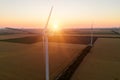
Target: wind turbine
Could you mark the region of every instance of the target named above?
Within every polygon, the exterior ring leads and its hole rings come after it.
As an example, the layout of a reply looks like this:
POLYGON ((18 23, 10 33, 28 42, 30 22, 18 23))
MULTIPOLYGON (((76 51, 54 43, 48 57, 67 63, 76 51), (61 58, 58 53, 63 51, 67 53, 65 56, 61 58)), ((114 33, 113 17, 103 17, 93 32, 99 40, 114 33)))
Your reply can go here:
POLYGON ((91 24, 91 28, 90 32, 91 32, 90 44, 91 48, 93 45, 93 24, 91 24))
POLYGON ((49 80, 49 58, 48 45, 48 26, 51 15, 53 10, 53 6, 52 6, 48 17, 47 21, 45 25, 45 28, 43 30, 43 44, 45 51, 45 76, 46 80, 49 80))
POLYGON ((118 29, 117 27, 116 31, 118 34, 119 36, 120 32, 120 27, 118 25, 118 29))
MULTIPOLYGON (((49 58, 48 45, 48 28, 47 30, 49 22, 53 9, 53 7, 52 5, 50 12, 46 23, 42 33, 43 35, 43 44, 45 52, 45 76, 46 80, 49 80, 49 58)), ((26 31, 13 28, 6 27, 6 29, 14 30, 26 32, 31 33, 31 32, 26 31)))

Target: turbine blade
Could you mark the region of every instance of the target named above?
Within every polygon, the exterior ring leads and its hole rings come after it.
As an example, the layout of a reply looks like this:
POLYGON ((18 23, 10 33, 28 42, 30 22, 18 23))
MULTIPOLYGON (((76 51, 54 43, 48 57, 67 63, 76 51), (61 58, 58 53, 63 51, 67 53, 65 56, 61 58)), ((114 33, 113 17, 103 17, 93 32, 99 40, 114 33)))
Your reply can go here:
POLYGON ((46 31, 48 26, 51 15, 53 10, 53 6, 52 6, 48 17, 47 21, 45 25, 44 31, 46 31))

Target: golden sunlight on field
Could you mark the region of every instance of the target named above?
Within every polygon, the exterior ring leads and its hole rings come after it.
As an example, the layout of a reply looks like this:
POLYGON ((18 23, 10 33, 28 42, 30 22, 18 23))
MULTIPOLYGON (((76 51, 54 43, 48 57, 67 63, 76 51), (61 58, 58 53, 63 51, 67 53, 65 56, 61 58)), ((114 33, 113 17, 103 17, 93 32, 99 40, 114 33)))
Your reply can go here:
MULTIPOLYGON (((44 80, 45 78, 45 67, 44 60, 45 56, 43 52, 43 46, 41 42, 40 42, 33 44, 24 44, 14 43, 4 42, 0 42, 0 80, 44 80)), ((50 79, 52 80, 70 64, 75 57, 77 57, 82 50, 87 46, 85 45, 74 44, 56 43, 49 43, 49 47, 50 65, 50 79)))
POLYGON ((20 38, 24 37, 33 36, 35 34, 28 34, 30 35, 26 34, 11 34, 13 35, 10 34, 8 35, 0 35, 0 40, 9 39, 20 38))
POLYGON ((90 80, 88 79, 93 80, 119 80, 120 78, 120 46, 119 48, 120 44, 120 39, 118 38, 114 39, 116 38, 112 39, 113 38, 109 39, 111 38, 101 38, 97 40, 95 44, 90 53, 86 57, 83 62, 76 71, 71 80, 90 80))

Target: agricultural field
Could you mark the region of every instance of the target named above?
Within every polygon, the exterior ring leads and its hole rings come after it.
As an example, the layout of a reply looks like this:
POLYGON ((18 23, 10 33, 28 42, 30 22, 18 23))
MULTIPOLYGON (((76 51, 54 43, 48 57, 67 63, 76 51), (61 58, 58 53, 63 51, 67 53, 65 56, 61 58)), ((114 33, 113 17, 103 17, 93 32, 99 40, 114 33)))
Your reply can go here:
MULTIPOLYGON (((22 44, 18 43, 4 42, 0 42, 0 80, 45 80, 45 63, 44 58, 45 60, 45 55, 43 51, 43 44, 42 42, 38 42, 33 44, 22 44)), ((60 73, 73 61, 86 46, 87 45, 72 44, 60 43, 50 42, 49 44, 49 48, 50 66, 50 80, 52 80, 60 73)))
MULTIPOLYGON (((102 38, 109 37, 120 37, 120 35, 116 34, 117 33, 113 30, 115 29, 93 29, 92 32, 93 30, 94 37, 102 38)), ((71 30, 63 30, 62 32, 62 35, 67 36, 91 36, 91 29, 77 29, 79 30, 73 29, 74 30, 69 29, 71 30)), ((57 34, 57 35, 61 35, 61 34, 57 34)))
MULTIPOLYGON (((2 33, 1 32, 0 39, 0 80, 45 80, 45 61, 44 46, 42 40, 42 35, 39 33, 32 34, 24 33, 12 33, 12 31, 10 32, 13 34, 7 34, 9 33, 2 35, 2 33)), ((120 59, 116 57, 119 56, 120 51, 119 50, 120 35, 116 34, 110 29, 100 30, 102 29, 94 29, 93 32, 94 33, 93 38, 93 44, 95 41, 95 44, 90 53, 87 54, 89 55, 85 57, 84 61, 80 65, 73 75, 71 80, 89 80, 87 79, 97 80, 101 79, 102 80, 107 80, 107 78, 103 79, 103 77, 98 77, 96 76, 103 74, 100 72, 101 74, 97 74, 101 68, 106 70, 108 69, 112 69, 105 72, 110 72, 113 68, 113 73, 120 75, 119 74, 116 67, 115 73, 113 67, 116 62, 110 60, 118 60, 120 59), (110 67, 111 62, 113 62, 112 67, 108 68, 107 68, 109 64, 110 67), (113 54, 117 54, 114 58, 113 54), (106 65, 104 64, 108 63, 108 65, 106 65), (88 78, 85 76, 88 75, 88 78), (108 52, 110 51, 111 53, 108 52)), ((90 43, 91 38, 90 29, 85 29, 87 30, 75 30, 71 31, 71 30, 60 32, 62 33, 56 33, 55 35, 51 35, 51 33, 48 37, 49 42, 49 46, 50 74, 50 80, 53 80, 66 69, 69 65, 75 61, 78 56, 80 56, 81 53, 90 43)), ((110 74, 111 75, 115 77, 113 79, 109 78, 108 80, 113 80, 117 78, 119 78, 114 75, 110 74)), ((106 77, 106 73, 103 72, 105 75, 102 76, 106 77)), ((108 74, 107 74, 108 77, 110 75, 108 74)))
POLYGON ((0 35, 0 40, 9 39, 19 38, 31 36, 34 36, 36 34, 9 34, 5 35, 0 35))
POLYGON ((91 50, 90 52, 85 58, 82 63, 78 68, 72 77, 71 80, 119 80, 120 78, 120 39, 118 38, 113 38, 115 39, 109 38, 99 38, 94 45, 94 46, 91 50))

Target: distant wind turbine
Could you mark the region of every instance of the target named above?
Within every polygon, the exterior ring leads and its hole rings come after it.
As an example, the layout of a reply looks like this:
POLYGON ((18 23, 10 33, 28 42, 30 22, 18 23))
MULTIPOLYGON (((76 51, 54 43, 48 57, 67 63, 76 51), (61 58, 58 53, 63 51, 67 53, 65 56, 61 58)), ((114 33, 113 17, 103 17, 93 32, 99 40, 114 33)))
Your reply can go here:
POLYGON ((120 34, 120 27, 119 25, 118 33, 120 34))
POLYGON ((91 48, 93 45, 93 24, 91 24, 91 28, 90 32, 91 32, 90 44, 91 48))

